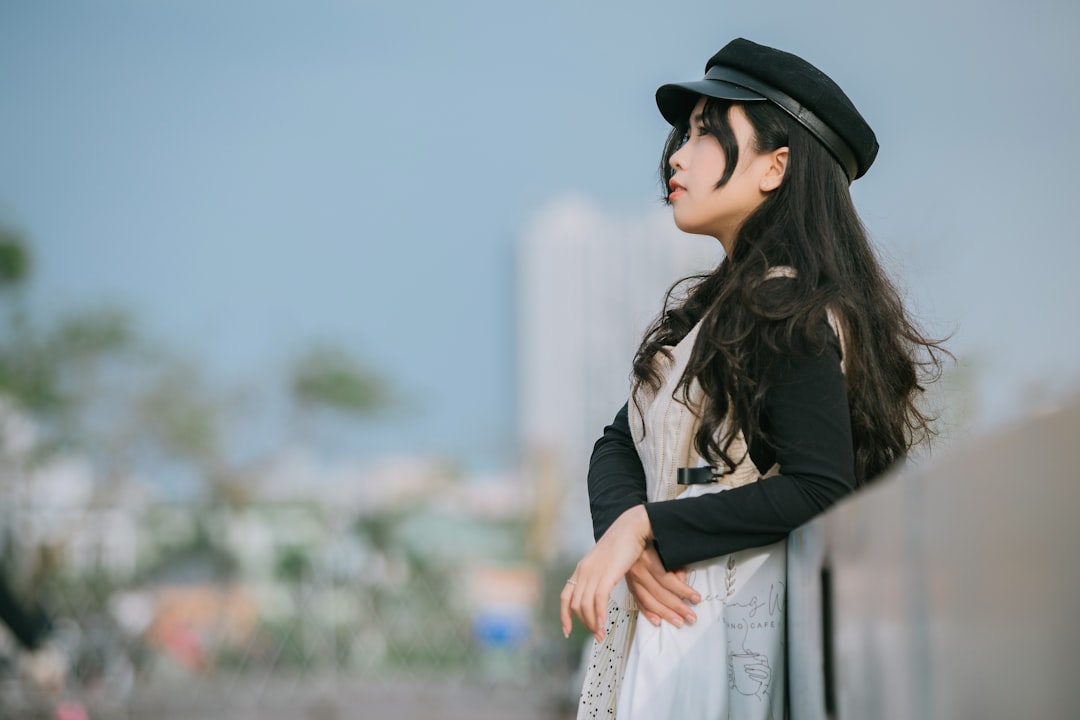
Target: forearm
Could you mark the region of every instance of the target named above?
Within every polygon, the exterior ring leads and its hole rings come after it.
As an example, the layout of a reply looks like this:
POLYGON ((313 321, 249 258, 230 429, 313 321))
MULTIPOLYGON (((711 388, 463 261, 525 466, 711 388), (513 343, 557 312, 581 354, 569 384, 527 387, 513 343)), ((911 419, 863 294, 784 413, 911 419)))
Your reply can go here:
POLYGON ((692 498, 650 503, 645 505, 658 552, 665 567, 670 570, 703 560, 750 548, 763 546, 778 541, 828 507, 848 492, 850 487, 831 478, 790 475, 776 475, 742 487, 692 498))

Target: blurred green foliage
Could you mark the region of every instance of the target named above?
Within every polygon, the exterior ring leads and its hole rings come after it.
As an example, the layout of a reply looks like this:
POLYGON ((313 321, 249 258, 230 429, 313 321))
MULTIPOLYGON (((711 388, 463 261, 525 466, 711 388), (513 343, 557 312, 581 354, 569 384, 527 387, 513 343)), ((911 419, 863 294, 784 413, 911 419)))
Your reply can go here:
POLYGON ((104 307, 88 309, 62 318, 49 336, 50 352, 56 356, 66 358, 68 362, 91 360, 132 347, 136 341, 132 320, 128 313, 120 309, 104 307))
MULTIPOLYGON (((251 418, 236 415, 236 399, 245 389, 222 389, 209 382, 199 359, 179 355, 149 340, 139 330, 131 314, 123 308, 88 306, 52 319, 37 316, 28 309, 33 266, 32 245, 20 231, 0 220, 0 409, 31 421, 32 446, 6 474, 11 478, 31 478, 23 472, 60 454, 78 457, 90 465, 94 483, 86 509, 108 506, 122 496, 132 477, 154 480, 164 473, 194 480, 198 485, 173 492, 194 500, 203 540, 214 546, 222 541, 204 532, 223 513, 255 501, 261 469, 272 465, 279 450, 307 440, 304 422, 284 423, 277 429, 284 437, 241 459, 235 449, 251 418)), ((328 408, 343 419, 366 416, 391 404, 387 381, 333 343, 324 343, 301 353, 275 388, 291 407, 296 420, 328 408)), ((191 548, 172 548, 158 563, 187 562, 191 548)), ((202 553, 212 555, 222 548, 205 547, 202 553)), ((8 515, 17 516, 20 507, 12 505, 8 515)), ((8 441, 0 435, 0 449, 8 441)))
POLYGON ((163 450, 173 457, 185 458, 199 465, 215 464, 220 456, 220 405, 205 388, 197 368, 189 363, 177 363, 163 369, 156 381, 138 400, 139 415, 146 419, 145 429, 163 450))
POLYGON ((367 414, 383 409, 391 403, 386 381, 340 348, 327 345, 322 345, 309 349, 294 364, 291 387, 295 399, 302 407, 309 408, 321 407, 351 414, 367 414))
POLYGON ((22 237, 15 229, 0 225, 0 287, 21 285, 30 274, 30 256, 22 237))
MULTIPOLYGON (((86 307, 70 313, 51 323, 30 322, 26 304, 33 266, 31 245, 19 231, 0 222, 0 351, 0 393, 33 418, 42 431, 38 450, 76 449, 91 455, 107 474, 119 474, 139 458, 182 463, 192 467, 205 480, 211 495, 226 493, 242 497, 234 482, 245 473, 231 465, 227 450, 236 443, 231 433, 246 424, 230 424, 230 399, 239 393, 211 387, 199 362, 154 345, 138 331, 130 312, 116 307, 86 307)), ((334 343, 322 343, 301 353, 279 385, 297 416, 328 409, 346 417, 363 417, 393 405, 388 381, 334 343)), ((302 436, 303 423, 284 430, 302 436)), ((289 440, 271 447, 288 446, 289 440)))

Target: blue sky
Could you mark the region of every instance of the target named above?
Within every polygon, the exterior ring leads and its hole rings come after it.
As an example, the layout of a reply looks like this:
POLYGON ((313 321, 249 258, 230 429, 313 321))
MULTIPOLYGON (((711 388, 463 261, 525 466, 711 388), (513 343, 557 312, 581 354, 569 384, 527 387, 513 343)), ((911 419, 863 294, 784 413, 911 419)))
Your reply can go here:
POLYGON ((912 304, 932 331, 956 333, 951 347, 978 370, 980 421, 993 426, 1032 409, 1032 395, 1064 394, 1080 385, 1078 237, 1072 218, 1080 147, 1075 128, 1080 111, 1080 7, 1064 0, 1024 3, 919 0, 883 5, 852 1, 747 3, 695 2, 301 2, 117 0, 78 3, 1 1, 0 15, 0 215, 31 237, 38 258, 33 300, 47 314, 103 301, 130 306, 151 335, 205 362, 222 386, 273 383, 298 348, 320 339, 339 342, 387 373, 415 408, 384 423, 354 427, 360 452, 444 452, 477 467, 505 466, 514 460, 514 246, 529 218, 561 194, 579 193, 611 213, 640 213, 657 207, 655 167, 665 128, 652 100, 659 83, 700 77, 706 58, 737 35, 798 53, 824 69, 845 88, 877 131, 882 148, 875 167, 853 189, 857 205, 912 304))

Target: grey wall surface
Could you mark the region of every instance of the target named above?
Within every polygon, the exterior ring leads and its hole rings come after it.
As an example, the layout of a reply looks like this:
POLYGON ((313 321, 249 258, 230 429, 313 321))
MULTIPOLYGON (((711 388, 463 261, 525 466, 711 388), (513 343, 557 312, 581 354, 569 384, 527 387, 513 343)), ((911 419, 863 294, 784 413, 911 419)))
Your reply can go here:
POLYGON ((899 473, 852 497, 791 535, 789 548, 789 653, 793 720, 873 720, 949 718, 1080 718, 1080 563, 1080 402, 1064 409, 1034 417, 1002 433, 957 447, 918 470, 899 473))

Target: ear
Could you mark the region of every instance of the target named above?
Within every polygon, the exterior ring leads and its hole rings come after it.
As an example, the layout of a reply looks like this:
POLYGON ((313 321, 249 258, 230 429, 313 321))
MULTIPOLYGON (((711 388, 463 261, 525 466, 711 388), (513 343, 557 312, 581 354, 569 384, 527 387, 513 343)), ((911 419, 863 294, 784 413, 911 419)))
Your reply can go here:
POLYGON ((789 147, 781 147, 769 153, 769 164, 761 178, 760 183, 760 190, 764 193, 771 192, 780 186, 783 180, 789 156, 789 147))

